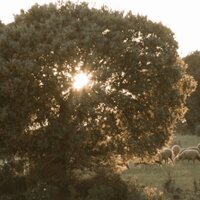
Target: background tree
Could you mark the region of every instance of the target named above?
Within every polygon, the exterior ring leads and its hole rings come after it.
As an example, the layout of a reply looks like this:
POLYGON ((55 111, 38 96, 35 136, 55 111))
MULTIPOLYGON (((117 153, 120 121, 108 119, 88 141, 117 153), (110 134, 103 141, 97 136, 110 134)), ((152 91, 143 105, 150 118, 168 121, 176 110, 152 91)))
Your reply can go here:
POLYGON ((29 168, 26 174, 29 178, 29 183, 38 183, 39 180, 52 185, 58 185, 69 180, 72 169, 84 166, 97 169, 97 166, 113 166, 117 155, 125 159, 132 155, 139 156, 152 155, 156 153, 157 149, 169 142, 176 122, 182 118, 185 112, 185 105, 186 99, 194 88, 194 81, 186 72, 186 65, 178 58, 177 49, 177 43, 174 39, 171 30, 159 23, 154 23, 145 17, 110 10, 105 7, 99 9, 90 8, 84 3, 77 5, 69 2, 62 5, 55 5, 51 4, 42 6, 36 5, 26 12, 22 11, 15 19, 13 23, 6 25, 0 35, 0 95, 1 108, 0 117, 0 134, 2 154, 11 159, 16 155, 20 157, 23 165, 29 168), (73 77, 80 71, 91 74, 92 84, 79 91, 73 88, 73 77))
POLYGON ((185 117, 188 125, 192 132, 193 133, 195 133, 195 128, 196 130, 198 135, 200 135, 200 132, 197 130, 199 129, 198 127, 200 123, 200 89, 199 85, 200 81, 200 53, 199 51, 195 51, 185 57, 184 60, 188 65, 188 66, 187 70, 188 74, 192 75, 197 82, 198 83, 197 87, 195 91, 187 101, 187 106, 189 109, 185 117))

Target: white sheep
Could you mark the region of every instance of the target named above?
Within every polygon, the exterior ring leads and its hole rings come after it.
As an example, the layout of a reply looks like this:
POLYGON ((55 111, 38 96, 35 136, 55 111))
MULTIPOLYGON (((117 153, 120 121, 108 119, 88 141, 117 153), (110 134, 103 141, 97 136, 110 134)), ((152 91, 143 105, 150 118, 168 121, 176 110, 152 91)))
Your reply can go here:
POLYGON ((165 148, 161 150, 158 155, 159 159, 159 162, 162 163, 163 159, 165 163, 168 163, 169 159, 173 162, 172 156, 173 154, 171 149, 169 148, 165 148))
POLYGON ((188 163, 191 159, 192 160, 194 164, 196 159, 200 161, 200 155, 199 151, 198 151, 195 149, 185 149, 185 150, 179 153, 174 159, 175 163, 177 161, 184 160, 188 160, 188 163))
POLYGON ((188 150, 197 150, 200 154, 200 149, 196 147, 185 147, 187 148, 182 148, 179 153, 180 155, 183 151, 188 150))
POLYGON ((181 150, 181 147, 178 145, 174 145, 173 147, 172 145, 172 151, 175 158, 181 150))

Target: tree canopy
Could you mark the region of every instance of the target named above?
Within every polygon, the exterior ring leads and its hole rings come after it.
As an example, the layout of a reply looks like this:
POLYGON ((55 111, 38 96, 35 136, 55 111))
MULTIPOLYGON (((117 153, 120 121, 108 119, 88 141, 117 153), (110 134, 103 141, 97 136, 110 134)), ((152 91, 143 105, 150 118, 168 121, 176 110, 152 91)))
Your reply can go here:
MULTIPOLYGON (((200 89, 199 85, 200 81, 200 51, 195 51, 183 58, 184 60, 188 65, 188 66, 187 70, 188 74, 192 75, 197 82, 197 87, 195 91, 187 101, 187 106, 189 109, 185 116, 187 124, 192 132, 193 133, 195 133, 195 129, 200 125, 200 107, 199 109, 200 103, 200 89)), ((200 134, 198 130, 198 135, 200 134)))
POLYGON ((17 155, 28 160, 32 167, 30 173, 40 174, 40 178, 64 177, 67 169, 72 169, 78 166, 88 166, 95 163, 99 166, 112 165, 112 158, 119 155, 125 158, 133 155, 137 156, 152 155, 160 148, 169 142, 176 122, 182 118, 186 111, 185 104, 187 98, 194 88, 194 81, 186 72, 186 66, 177 53, 177 43, 171 30, 160 23, 155 23, 142 16, 135 16, 130 12, 126 14, 122 12, 113 11, 103 6, 101 9, 89 8, 86 3, 76 4, 68 2, 62 5, 51 4, 42 6, 36 5, 26 12, 22 10, 20 14, 16 16, 14 22, 2 27, 0 33, 0 100, 1 104, 0 121, 0 130, 1 152, 9 156, 17 155), (80 71, 90 73, 92 84, 78 91, 73 88, 73 77, 80 71))

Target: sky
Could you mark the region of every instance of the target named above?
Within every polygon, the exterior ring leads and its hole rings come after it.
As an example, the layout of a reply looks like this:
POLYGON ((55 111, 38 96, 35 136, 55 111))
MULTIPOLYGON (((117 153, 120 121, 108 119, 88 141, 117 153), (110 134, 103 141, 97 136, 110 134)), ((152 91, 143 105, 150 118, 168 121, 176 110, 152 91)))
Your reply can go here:
MULTIPOLYGON (((98 8, 102 6, 102 5, 106 5, 113 10, 120 10, 129 11, 131 10, 133 14, 137 14, 141 15, 146 16, 151 20, 155 22, 162 22, 162 24, 170 28, 175 35, 175 39, 178 43, 179 47, 178 51, 180 56, 183 57, 196 50, 200 50, 200 22, 199 24, 200 16, 200 0, 111 0, 85 0, 90 5, 98 8)), ((55 3, 58 0, 5 0, 7 1, 0 0, 0 19, 3 23, 7 24, 14 21, 14 15, 19 14, 21 9, 27 11, 30 7, 36 3, 41 4, 47 4, 51 2, 55 3)), ((82 0, 71 0, 74 2, 82 2, 82 0)))

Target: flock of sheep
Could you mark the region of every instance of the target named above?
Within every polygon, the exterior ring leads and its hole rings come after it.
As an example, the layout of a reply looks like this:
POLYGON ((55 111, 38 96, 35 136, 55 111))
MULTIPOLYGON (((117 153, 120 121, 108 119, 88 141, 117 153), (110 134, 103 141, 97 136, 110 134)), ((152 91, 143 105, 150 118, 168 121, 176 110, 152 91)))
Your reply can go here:
POLYGON ((200 161, 200 145, 199 143, 196 147, 192 147, 182 148, 178 145, 171 146, 173 147, 171 148, 165 148, 160 151, 158 155, 158 162, 162 163, 164 161, 166 163, 170 162, 170 160, 174 163, 179 161, 182 160, 187 160, 189 162, 191 160, 192 160, 194 164, 196 159, 200 161))

